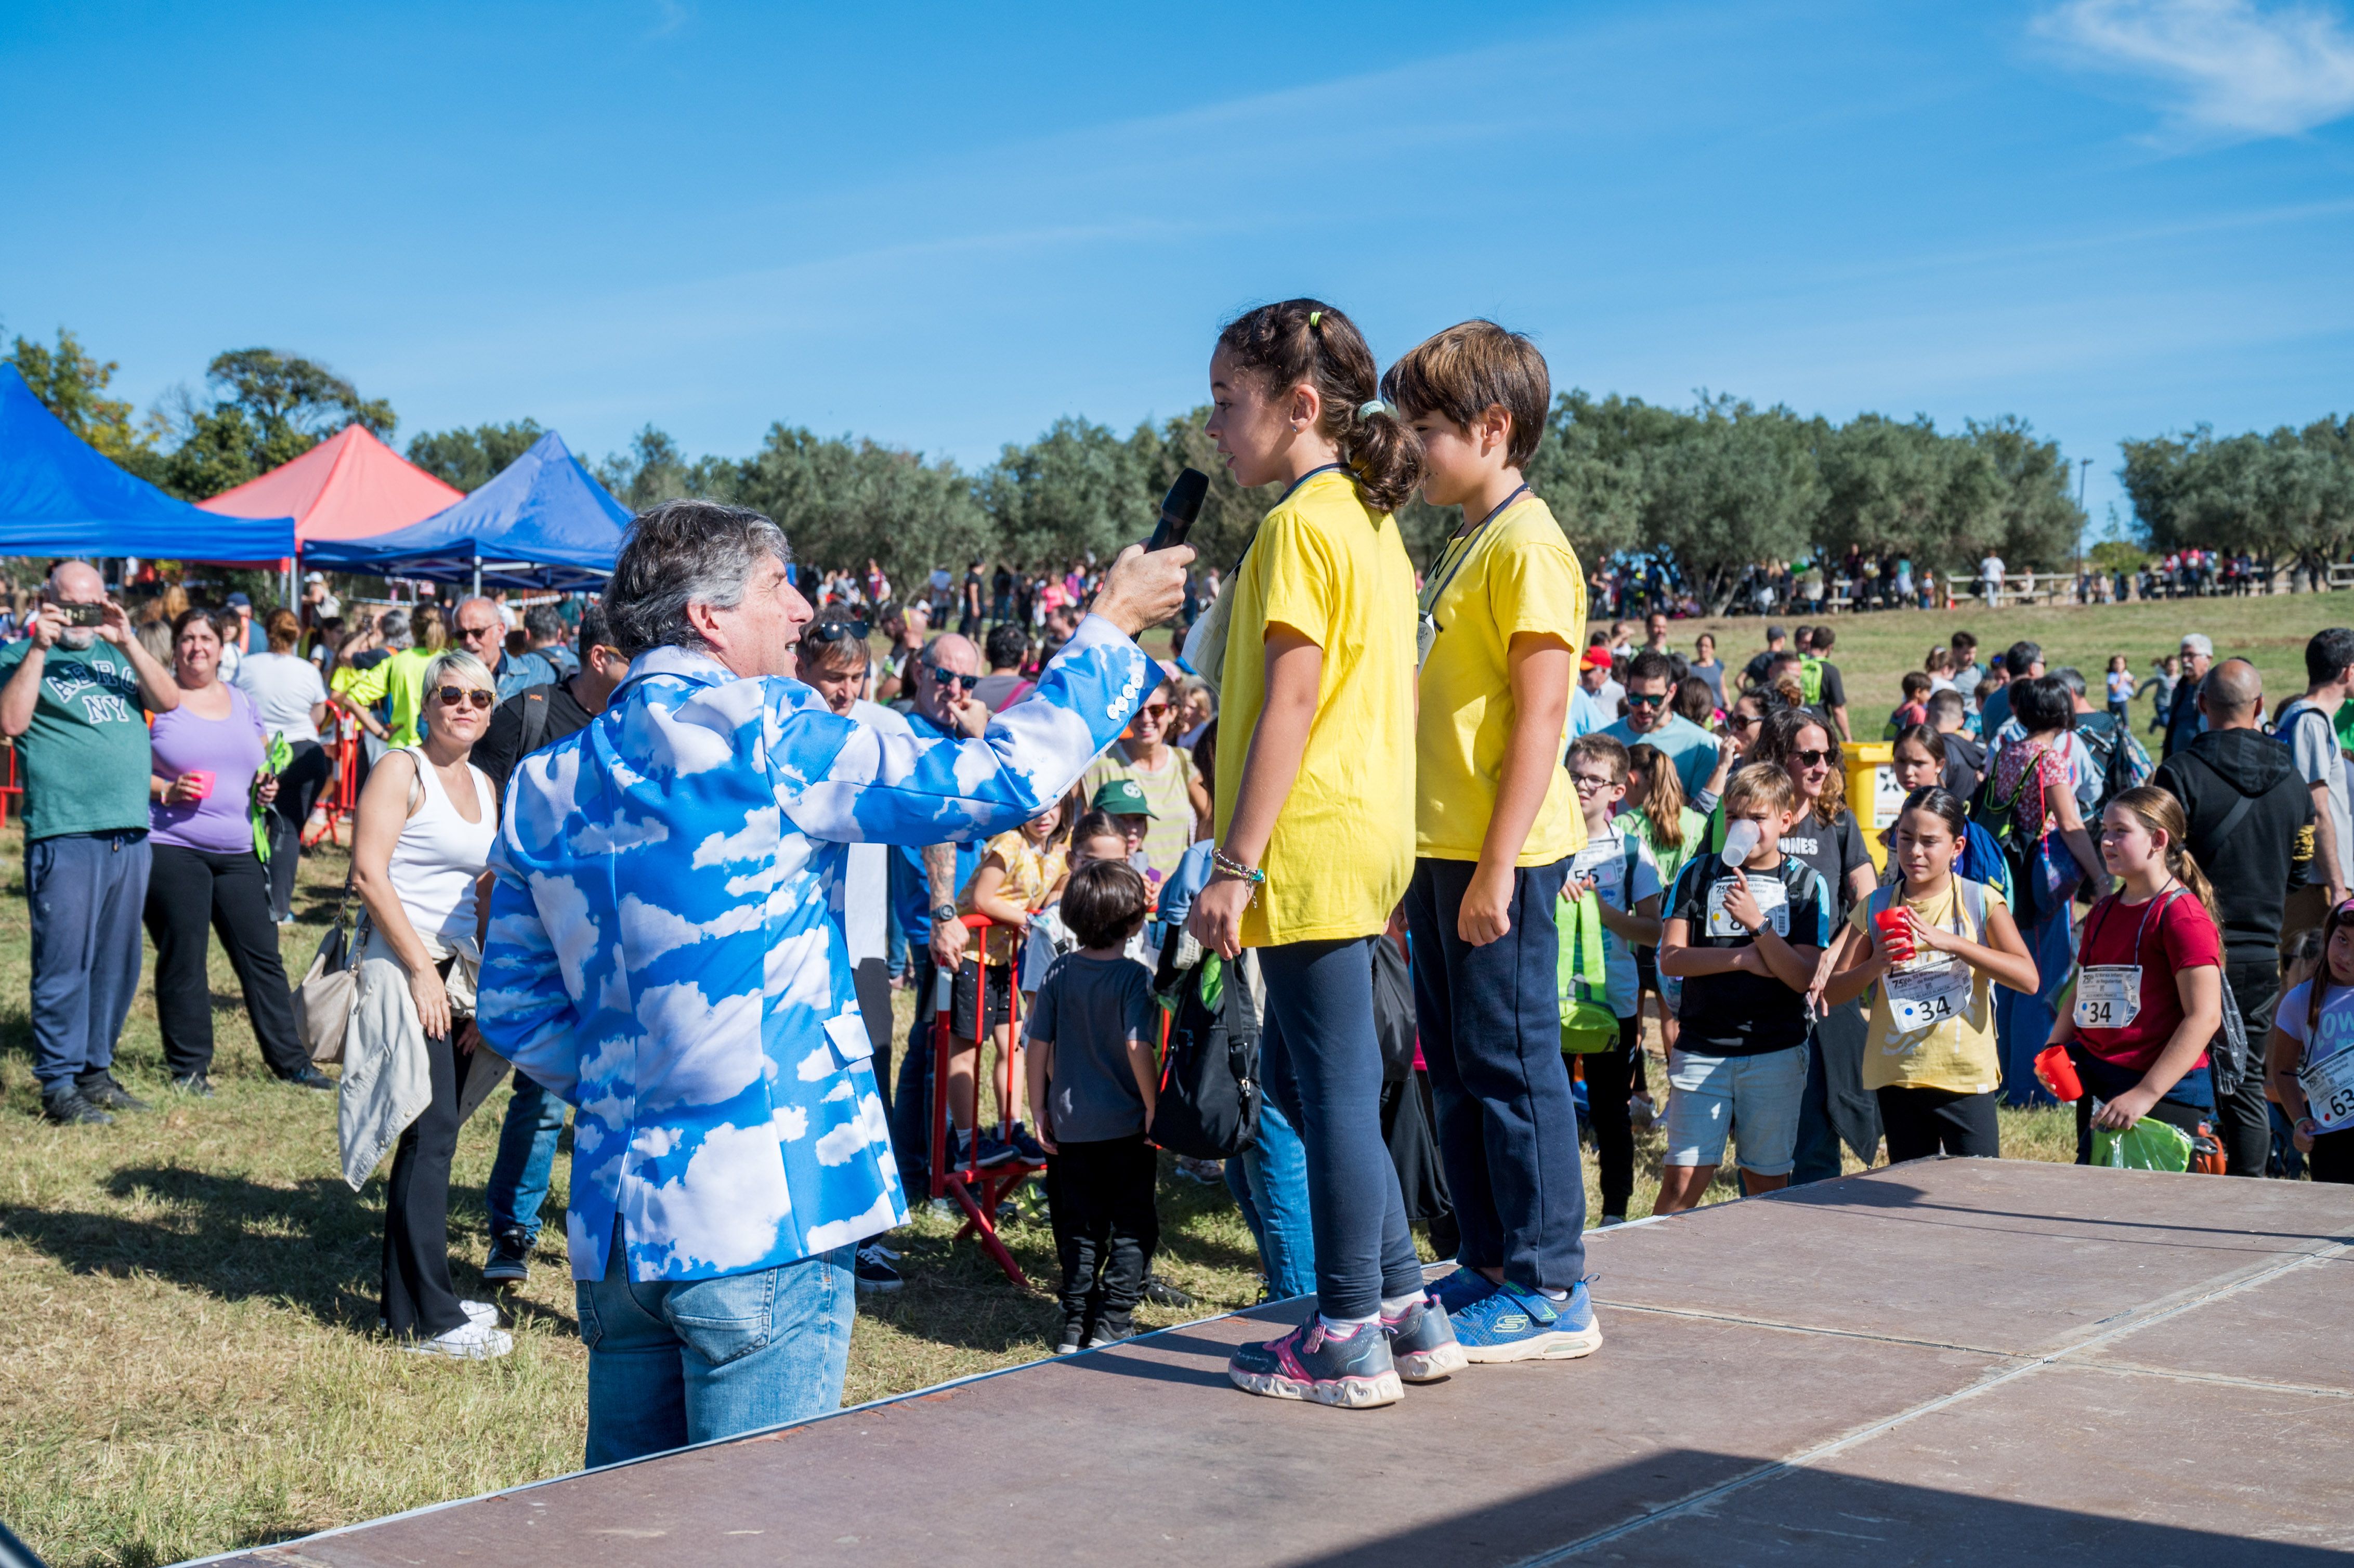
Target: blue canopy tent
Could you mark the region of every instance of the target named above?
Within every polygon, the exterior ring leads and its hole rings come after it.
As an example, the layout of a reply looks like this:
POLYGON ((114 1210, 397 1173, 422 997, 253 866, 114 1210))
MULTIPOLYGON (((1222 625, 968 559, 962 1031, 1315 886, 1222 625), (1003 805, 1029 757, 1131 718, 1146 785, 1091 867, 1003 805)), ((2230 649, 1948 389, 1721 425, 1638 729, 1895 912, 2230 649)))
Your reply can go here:
POLYGON ((310 541, 303 552, 304 565, 384 576, 516 588, 573 588, 598 586, 610 574, 631 514, 592 478, 552 431, 482 487, 447 509, 403 529, 363 539, 310 541))
POLYGON ((296 554, 293 518, 253 519, 217 515, 177 499, 122 469, 75 435, 36 397, 14 365, 0 364, 0 554, 19 556, 159 557, 238 563, 281 561, 296 554))

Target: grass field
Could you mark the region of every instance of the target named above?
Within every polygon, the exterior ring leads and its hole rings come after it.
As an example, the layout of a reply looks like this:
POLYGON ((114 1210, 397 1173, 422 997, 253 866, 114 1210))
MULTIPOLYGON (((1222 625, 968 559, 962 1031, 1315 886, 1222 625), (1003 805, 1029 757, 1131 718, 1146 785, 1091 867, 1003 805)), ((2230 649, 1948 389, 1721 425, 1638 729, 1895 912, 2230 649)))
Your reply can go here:
MULTIPOLYGON (((260 1068, 226 962, 214 959, 219 1095, 208 1102, 176 1099, 165 1089, 152 1001, 135 1009, 121 1051, 121 1075, 157 1107, 107 1128, 53 1128, 38 1121, 26 1012, 27 927, 16 832, 0 834, 0 1516, 56 1565, 145 1565, 255 1543, 567 1471, 582 1451, 585 1373, 557 1224, 546 1236, 531 1286, 515 1297, 517 1351, 500 1362, 453 1365, 405 1356, 373 1336, 382 1208, 381 1176, 355 1195, 337 1173, 333 1102, 275 1085, 260 1068)), ((1861 727, 1876 726, 1926 644, 1967 625, 1989 649, 2028 635, 2093 675, 2109 651, 2130 652, 2138 670, 2187 630, 2206 630, 2222 652, 2254 655, 2275 698, 2296 684, 2301 643, 2319 625, 2354 620, 2354 601, 2298 597, 2104 609, 1841 616, 1839 654, 1861 727)), ((1044 1355, 1056 1314, 1036 1280, 1052 1277, 1052 1241, 1042 1212, 1027 1211, 1008 1239, 1034 1285, 1020 1291, 928 1214, 898 1236, 908 1288, 862 1302, 846 1394, 859 1401, 1044 1355)), ((1259 1292, 1253 1247, 1224 1190, 1170 1176, 1162 1183, 1162 1276, 1200 1298, 1199 1313, 1248 1305, 1259 1292)), ((504 1091, 463 1131, 453 1181, 452 1240, 461 1293, 475 1296, 486 1228, 482 1202, 504 1091)), ((308 961, 345 870, 339 854, 306 861, 300 922, 284 941, 290 971, 308 961)), ((2065 1160, 2073 1135, 2062 1113, 2004 1114, 2007 1156, 2065 1160)), ((1679 644, 1706 625, 1733 662, 1760 645, 1760 621, 1681 623, 1679 644)), ((1656 1191, 1658 1135, 1638 1134, 1636 1215, 1647 1214, 1656 1191)), ((550 1213, 561 1211, 567 1161, 559 1161, 550 1213)), ((1196 1314, 1146 1308, 1154 1326, 1196 1314)))

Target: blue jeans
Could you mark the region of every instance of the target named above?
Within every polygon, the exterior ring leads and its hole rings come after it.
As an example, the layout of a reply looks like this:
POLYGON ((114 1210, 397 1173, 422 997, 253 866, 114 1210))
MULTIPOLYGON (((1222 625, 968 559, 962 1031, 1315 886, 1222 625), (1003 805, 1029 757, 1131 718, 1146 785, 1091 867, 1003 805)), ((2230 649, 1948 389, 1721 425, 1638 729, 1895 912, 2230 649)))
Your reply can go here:
POLYGON ((1262 1097, 1254 1144, 1225 1162, 1226 1181, 1256 1241, 1271 1299, 1287 1299, 1309 1294, 1316 1288, 1314 1236, 1310 1217, 1305 1151, 1298 1131, 1270 1098, 1262 1097))
POLYGON ((143 954, 142 919, 153 861, 146 833, 144 830, 48 836, 25 845, 25 879, 30 912, 30 1006, 37 1081, 45 1098, 69 1093, 77 1084, 111 1070, 114 1046, 137 991, 143 954))
POLYGON ((519 1070, 514 1074, 514 1090, 501 1130, 498 1150, 484 1194, 493 1239, 511 1228, 520 1228, 535 1242, 541 1229, 540 1213, 550 1186, 553 1164, 565 1118, 565 1104, 519 1070))
POLYGON ((1261 1066, 1267 1091, 1302 1135, 1320 1311, 1337 1319, 1364 1319, 1377 1315, 1383 1298, 1398 1298, 1422 1290, 1422 1280, 1396 1172, 1383 1138, 1379 1105, 1384 1068, 1373 1019, 1371 942, 1383 937, 1295 942, 1258 948, 1267 997, 1261 1066))
POLYGON ((591 1467, 763 1429, 829 1412, 839 1407, 855 1308, 851 1246, 843 1246, 777 1267, 697 1280, 631 1282, 618 1217, 602 1280, 575 1282, 581 1338, 589 1353, 587 1466, 591 1467))
POLYGON ((1459 1263, 1473 1268, 1498 1267, 1518 1286, 1571 1289, 1584 1276, 1585 1205, 1575 1103, 1561 1042, 1557 974, 1559 948, 1554 912, 1569 862, 1516 871, 1506 937, 1477 948, 1460 938, 1457 919, 1477 863, 1419 858, 1405 903, 1413 945, 1416 1018, 1437 1117, 1437 1139, 1460 1232, 1459 1263))
POLYGON ((2057 1016, 2057 1001, 2069 978, 2075 956, 2072 905, 2063 905, 2049 916, 2021 927, 2021 934, 2038 968, 2039 988, 2032 995, 1999 986, 1995 989, 1998 1048, 2004 1081, 2004 1103, 2012 1107, 2050 1107, 2058 1103, 2034 1075, 2033 1060, 2046 1045, 2057 1016))

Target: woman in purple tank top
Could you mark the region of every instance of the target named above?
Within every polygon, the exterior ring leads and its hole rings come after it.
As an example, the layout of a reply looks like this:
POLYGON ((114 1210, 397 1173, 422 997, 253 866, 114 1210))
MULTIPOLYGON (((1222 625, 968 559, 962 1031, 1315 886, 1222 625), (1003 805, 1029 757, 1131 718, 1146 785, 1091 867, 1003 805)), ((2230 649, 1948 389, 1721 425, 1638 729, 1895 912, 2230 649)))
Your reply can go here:
POLYGON ((143 920, 157 950, 156 1001, 167 1069, 177 1090, 208 1097, 213 1054, 212 1014, 207 969, 208 929, 218 929, 240 986, 263 1061, 280 1080, 322 1091, 334 1084, 313 1066, 296 1034, 290 990, 270 912, 268 874, 255 849, 250 802, 274 800, 278 780, 263 772, 265 755, 260 720, 245 694, 217 679, 223 638, 208 612, 191 609, 174 621, 175 672, 184 697, 180 707, 152 721, 151 842, 154 856, 143 920))

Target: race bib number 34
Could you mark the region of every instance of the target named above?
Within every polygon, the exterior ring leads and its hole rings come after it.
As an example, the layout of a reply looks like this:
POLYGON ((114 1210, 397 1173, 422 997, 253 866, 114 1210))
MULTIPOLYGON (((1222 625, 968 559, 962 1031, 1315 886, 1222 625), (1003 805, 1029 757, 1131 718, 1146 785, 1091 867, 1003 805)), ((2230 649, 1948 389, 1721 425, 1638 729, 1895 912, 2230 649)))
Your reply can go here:
POLYGON ((2138 965, 2088 966, 2079 972, 2073 1019, 2077 1028, 2114 1030, 2130 1027, 2140 1012, 2142 968, 2138 965))
POLYGON ((1887 977, 1888 999, 1892 1022, 1898 1033, 1914 1033, 1952 1021, 1967 1009, 1972 985, 1971 971, 1964 965, 1949 961, 1910 969, 1892 969, 1887 977))

